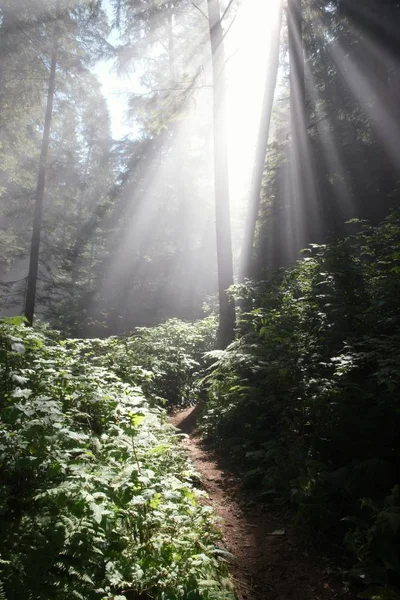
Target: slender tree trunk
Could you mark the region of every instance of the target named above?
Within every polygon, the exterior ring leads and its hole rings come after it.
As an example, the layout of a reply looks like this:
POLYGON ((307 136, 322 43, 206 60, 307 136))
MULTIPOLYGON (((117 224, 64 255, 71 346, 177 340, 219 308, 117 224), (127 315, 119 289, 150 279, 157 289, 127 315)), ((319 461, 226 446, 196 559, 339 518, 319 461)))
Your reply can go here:
POLYGON ((249 196, 247 213, 246 217, 239 270, 239 281, 243 282, 245 278, 250 278, 254 276, 253 252, 256 224, 260 205, 262 182, 265 165, 274 96, 279 68, 280 37, 282 20, 282 8, 280 2, 280 6, 276 8, 276 21, 272 25, 272 34, 268 59, 260 123, 257 141, 249 196))
POLYGON ((304 59, 302 29, 302 0, 288 0, 287 7, 288 37, 290 68, 290 104, 291 126, 291 159, 290 163, 291 183, 291 221, 293 225, 295 237, 293 241, 295 253, 308 241, 308 220, 313 218, 308 212, 306 205, 306 175, 305 170, 311 165, 307 165, 308 147, 306 116, 305 69, 304 59))
POLYGON ((86 157, 84 176, 81 190, 80 192, 76 209, 77 215, 77 224, 76 239, 71 254, 71 283, 73 287, 76 284, 78 276, 79 264, 80 255, 86 242, 88 241, 87 235, 87 231, 85 231, 85 227, 86 223, 82 223, 83 202, 85 193, 90 160, 93 148, 92 143, 90 143, 86 157))
POLYGON ((172 9, 169 9, 167 15, 168 42, 168 55, 170 74, 170 80, 171 88, 175 87, 174 86, 175 80, 175 49, 173 31, 173 13, 172 9))
MULTIPOLYGON (((88 151, 86 157, 82 187, 79 197, 77 205, 77 219, 79 225, 82 218, 83 205, 83 201, 86 190, 87 184, 87 179, 89 168, 90 161, 93 148, 93 137, 89 144, 88 151)), ((77 233, 77 239, 79 236, 79 227, 77 233)))
POLYGON ((0 28, 0 109, 2 106, 3 97, 4 79, 4 66, 7 55, 8 45, 8 40, 9 28, 8 23, 7 12, 3 9, 2 16, 2 24, 0 28))
POLYGON ((25 307, 25 316, 31 326, 33 324, 36 294, 39 259, 40 242, 43 217, 43 207, 45 190, 46 174, 46 164, 48 154, 55 88, 57 58, 58 44, 58 32, 56 26, 52 50, 49 83, 47 101, 39 165, 36 193, 31 248, 25 307))
MULTIPOLYGON (((3 6, 2 11, 2 23, 0 29, 0 111, 2 111, 5 101, 5 97, 6 81, 5 83, 6 61, 10 50, 9 46, 10 40, 15 32, 17 25, 16 16, 12 14, 9 8, 3 6)), ((6 119, 0 112, 0 128, 4 125, 6 119)))
POLYGON ((288 37, 290 65, 290 90, 291 94, 290 99, 292 112, 291 117, 295 119, 295 123, 300 122, 304 119, 305 111, 305 71, 303 47, 302 22, 302 0, 288 0, 288 37), (296 120, 296 113, 300 113, 298 118, 296 120))
POLYGON ((89 267, 88 284, 89 288, 92 284, 92 276, 93 272, 92 271, 94 260, 94 248, 95 246, 93 238, 92 238, 91 242, 90 251, 89 267))
POLYGON ((225 111, 226 99, 225 58, 219 0, 208 0, 208 9, 212 58, 213 80, 214 151, 214 168, 217 254, 219 298, 219 327, 218 344, 220 348, 225 348, 234 338, 235 316, 235 309, 233 301, 229 298, 227 290, 233 283, 232 243, 231 236, 229 197, 229 186, 226 117, 225 111))

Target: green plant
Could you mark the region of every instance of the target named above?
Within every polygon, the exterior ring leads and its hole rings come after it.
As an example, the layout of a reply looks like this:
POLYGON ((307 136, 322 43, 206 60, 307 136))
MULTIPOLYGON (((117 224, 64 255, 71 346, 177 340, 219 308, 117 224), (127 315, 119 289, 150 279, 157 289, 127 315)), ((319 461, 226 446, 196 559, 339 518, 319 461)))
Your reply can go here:
POLYGON ((202 428, 213 444, 223 449, 242 470, 244 484, 258 487, 263 498, 290 501, 295 506, 297 526, 323 539, 340 542, 347 533, 347 549, 357 563, 367 548, 370 553, 369 566, 382 569, 388 585, 398 583, 398 572, 390 564, 380 541, 385 527, 385 547, 398 543, 398 533, 389 526, 387 508, 379 512, 379 519, 360 505, 364 497, 380 507, 398 481, 400 466, 399 426, 400 346, 400 316, 398 299, 400 295, 400 212, 394 212, 378 228, 364 226, 359 233, 324 246, 312 245, 304 251, 304 256, 292 269, 278 271, 268 282, 249 282, 232 290, 246 309, 240 314, 240 336, 226 351, 209 353, 214 363, 208 375, 209 400, 202 428), (376 541, 366 543, 361 529, 349 536, 349 514, 367 522, 366 536, 376 541))
POLYGON ((233 598, 219 547, 219 535, 212 512, 202 501, 203 494, 191 484, 194 474, 179 446, 179 435, 166 423, 164 410, 150 406, 136 382, 148 376, 136 366, 130 383, 126 383, 105 366, 109 360, 107 344, 111 355, 116 352, 116 340, 105 341, 61 340, 29 328, 16 321, 2 320, 0 325, 2 406, 0 417, 0 532, 1 580, 7 600, 27 596, 33 600, 57 599, 116 600, 130 596, 159 600, 233 598))
POLYGON ((168 407, 187 404, 196 400, 199 390, 198 381, 202 374, 206 365, 204 354, 215 346, 217 324, 215 317, 208 317, 202 320, 190 323, 175 319, 171 319, 156 327, 148 328, 137 328, 133 336, 124 339, 122 343, 117 341, 117 351, 109 356, 117 366, 116 373, 125 380, 129 379, 129 373, 132 373, 133 365, 137 364, 151 374, 142 384, 149 396, 167 403, 168 407))

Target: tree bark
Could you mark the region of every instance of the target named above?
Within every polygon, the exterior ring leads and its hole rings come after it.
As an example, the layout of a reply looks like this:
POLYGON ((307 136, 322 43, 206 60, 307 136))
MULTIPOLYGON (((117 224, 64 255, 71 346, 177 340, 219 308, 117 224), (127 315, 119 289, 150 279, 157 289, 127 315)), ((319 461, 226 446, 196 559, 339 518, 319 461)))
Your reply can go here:
POLYGON ((228 295, 227 290, 233 283, 233 271, 229 195, 229 182, 226 119, 225 108, 226 102, 225 58, 219 0, 208 0, 209 25, 212 57, 213 83, 214 152, 214 174, 217 255, 219 300, 219 321, 218 344, 221 349, 225 348, 234 340, 235 317, 235 310, 234 303, 228 295))
POLYGON ((279 65, 280 38, 282 19, 282 7, 278 6, 276 23, 273 23, 270 50, 268 59, 260 123, 255 153, 253 170, 249 194, 248 206, 245 223, 239 272, 239 279, 241 283, 247 278, 254 277, 253 251, 256 225, 260 204, 263 173, 264 173, 270 127, 274 96, 277 80, 279 65))
MULTIPOLYGON (((6 84, 5 80, 6 62, 10 51, 9 42, 16 30, 17 26, 16 16, 13 14, 7 6, 3 6, 1 11, 2 19, 2 23, 0 29, 0 111, 2 111, 5 103, 5 94, 6 84)), ((7 120, 1 115, 0 124, 1 128, 7 120)))
POLYGON ((291 127, 290 168, 291 190, 291 220, 294 233, 294 249, 296 253, 308 240, 308 221, 314 215, 308 214, 306 196, 306 170, 309 166, 306 159, 309 155, 308 148, 308 143, 306 109, 305 70, 302 29, 302 0, 288 0, 287 7, 288 38, 290 69, 290 111, 291 127))
POLYGON ((34 216, 29 267, 25 305, 25 316, 31 326, 33 324, 36 296, 41 232, 43 219, 43 207, 45 191, 46 175, 46 167, 50 138, 50 133, 54 99, 56 74, 58 43, 58 32, 56 26, 52 49, 48 92, 43 134, 41 148, 35 202, 34 216))

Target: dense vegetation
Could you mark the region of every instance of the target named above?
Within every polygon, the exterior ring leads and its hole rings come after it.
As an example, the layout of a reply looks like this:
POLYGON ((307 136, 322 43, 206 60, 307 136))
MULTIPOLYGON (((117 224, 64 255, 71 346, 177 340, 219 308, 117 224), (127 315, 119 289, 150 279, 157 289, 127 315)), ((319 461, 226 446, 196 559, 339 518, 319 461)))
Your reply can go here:
MULTIPOLYGON (((400 584, 400 416, 398 398, 400 379, 400 314, 399 310, 400 278, 400 215, 392 213, 378 228, 362 227, 362 231, 325 246, 315 245, 304 251, 304 257, 291 269, 279 272, 268 282, 247 283, 232 290, 247 310, 241 314, 238 339, 226 350, 210 353, 216 360, 208 377, 209 399, 203 429, 216 446, 228 453, 233 463, 241 464, 244 474, 243 485, 258 487, 264 500, 289 500, 295 505, 297 526, 319 535, 324 542, 343 543, 354 564, 350 575, 365 584, 400 584)), ((388 593, 378 598, 399 597, 388 593)), ((350 223, 349 227, 361 228, 361 224, 350 223)))
POLYGON ((207 388, 208 399, 201 425, 207 439, 241 470, 244 488, 255 488, 262 501, 274 505, 293 504, 296 528, 302 536, 344 549, 346 560, 339 559, 352 581, 368 590, 361 596, 389 600, 399 597, 400 480, 399 417, 397 390, 399 386, 400 342, 398 295, 400 291, 400 213, 394 212, 376 228, 356 221, 347 224, 355 232, 330 244, 310 246, 293 268, 279 271, 268 282, 248 282, 231 289, 241 307, 236 341, 224 351, 215 350, 216 322, 213 317, 190 324, 175 319, 153 328, 139 328, 132 337, 85 340, 60 340, 58 333, 28 330, 18 319, 2 320, 1 383, 2 387, 1 438, 1 580, 6 600, 29 590, 30 598, 114 598, 134 592, 150 598, 228 598, 230 593, 222 562, 214 520, 195 486, 196 477, 179 448, 179 437, 165 421, 164 407, 194 402, 207 388))
POLYGON ((232 597, 214 520, 164 411, 208 398, 201 425, 206 438, 240 470, 244 487, 255 488, 262 502, 293 507, 298 533, 346 556, 337 558, 362 598, 392 600, 400 598, 400 300, 400 101, 400 1, 394 0, 133 0, 0 0, 0 357, 0 600, 26 596, 31 600, 117 600, 227 599, 232 597))
POLYGON ((1 321, 1 351, 0 506, 0 547, 2 598, 10 600, 24 596, 34 599, 81 599, 154 598, 166 600, 178 598, 233 599, 221 560, 224 554, 211 510, 202 500, 204 493, 195 488, 196 475, 179 447, 179 435, 166 423, 164 411, 146 400, 137 382, 151 380, 155 373, 133 365, 127 370, 120 361, 116 362, 119 373, 130 377, 119 377, 109 364, 126 355, 139 361, 140 354, 125 353, 125 344, 116 340, 59 340, 57 335, 29 330, 15 319, 1 321))

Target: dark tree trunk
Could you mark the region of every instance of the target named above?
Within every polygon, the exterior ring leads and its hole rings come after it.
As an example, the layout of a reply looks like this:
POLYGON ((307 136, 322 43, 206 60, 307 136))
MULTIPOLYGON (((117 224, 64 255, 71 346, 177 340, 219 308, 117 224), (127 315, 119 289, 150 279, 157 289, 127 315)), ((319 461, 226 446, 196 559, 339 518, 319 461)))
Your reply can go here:
POLYGON ((306 107, 305 74, 302 28, 302 0, 288 0, 287 7, 288 39, 290 67, 290 100, 291 132, 290 175, 291 182, 290 205, 291 213, 290 218, 295 237, 293 241, 295 253, 308 242, 309 230, 309 221, 313 217, 307 208, 306 171, 310 166, 307 160, 309 156, 308 145, 306 107))
POLYGON ((305 72, 303 46, 302 23, 302 0, 288 0, 288 35, 290 66, 290 87, 291 117, 294 118, 297 110, 302 112, 295 121, 301 123, 305 116, 305 72))
POLYGON ((217 252, 219 299, 219 325, 218 344, 220 348, 225 348, 234 338, 235 316, 235 309, 233 301, 229 298, 227 290, 233 283, 232 244, 231 237, 229 193, 226 117, 225 111, 226 99, 225 63, 223 32, 220 16, 220 7, 219 0, 208 0, 208 9, 212 58, 213 80, 214 151, 214 166, 217 252))
POLYGON ((46 166, 50 137, 50 132, 53 109, 55 86, 58 43, 58 33, 56 27, 52 50, 50 72, 47 101, 40 157, 35 202, 34 216, 29 267, 25 306, 25 316, 31 326, 33 324, 36 296, 41 232, 43 219, 43 207, 45 190, 46 174, 46 166))
POLYGON ((268 59, 260 123, 255 153, 253 170, 246 217, 239 272, 239 281, 243 282, 245 278, 250 278, 254 276, 253 252, 256 224, 260 205, 262 182, 265 165, 272 111, 279 66, 280 37, 282 18, 282 11, 280 7, 277 11, 277 21, 273 24, 270 51, 268 59))
MULTIPOLYGON (((9 8, 3 7, 1 11, 2 23, 0 29, 0 111, 5 103, 5 90, 6 86, 5 82, 6 60, 10 51, 9 45, 10 41, 17 28, 16 16, 12 14, 9 8)), ((0 123, 1 127, 4 123, 4 116, 0 123)))

